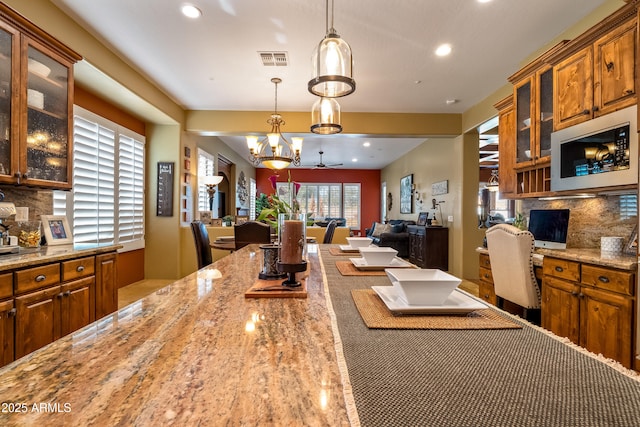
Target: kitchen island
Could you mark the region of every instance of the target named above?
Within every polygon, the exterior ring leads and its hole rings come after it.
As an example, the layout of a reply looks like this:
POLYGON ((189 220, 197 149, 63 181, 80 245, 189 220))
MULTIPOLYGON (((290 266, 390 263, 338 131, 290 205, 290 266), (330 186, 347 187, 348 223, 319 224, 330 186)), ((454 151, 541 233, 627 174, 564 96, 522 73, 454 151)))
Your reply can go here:
POLYGON ((342 276, 335 263, 350 258, 331 254, 329 245, 309 245, 308 298, 245 298, 244 293, 253 285, 260 269, 262 254, 257 245, 250 245, 211 265, 0 370, 1 425, 207 425, 338 426, 342 425, 473 426, 517 425, 522 426, 635 426, 640 418, 640 383, 637 376, 504 313, 498 313, 521 326, 515 329, 460 330, 416 329, 369 329, 362 320, 352 298, 352 291, 390 284, 386 276, 342 276))

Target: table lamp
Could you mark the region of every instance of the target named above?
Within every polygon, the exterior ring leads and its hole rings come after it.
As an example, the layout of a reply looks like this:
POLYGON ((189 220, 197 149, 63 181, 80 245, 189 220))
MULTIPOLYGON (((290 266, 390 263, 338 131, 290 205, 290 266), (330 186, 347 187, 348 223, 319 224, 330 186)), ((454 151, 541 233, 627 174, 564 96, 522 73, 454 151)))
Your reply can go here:
POLYGON ((210 209, 213 213, 213 205, 214 195, 216 190, 215 187, 223 180, 222 176, 211 175, 209 176, 201 176, 198 181, 206 186, 206 189, 209 196, 209 201, 210 209))

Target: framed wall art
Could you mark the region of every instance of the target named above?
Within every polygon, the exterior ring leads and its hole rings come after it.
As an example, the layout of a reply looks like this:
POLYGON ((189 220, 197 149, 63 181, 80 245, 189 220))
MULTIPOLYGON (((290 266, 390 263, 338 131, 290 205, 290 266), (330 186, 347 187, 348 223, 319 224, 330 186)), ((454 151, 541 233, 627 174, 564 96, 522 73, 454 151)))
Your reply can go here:
POLYGON ((45 238, 48 246, 56 245, 73 244, 73 239, 72 231, 69 225, 66 216, 45 215, 41 215, 42 224, 45 238))
POLYGON ((411 174, 401 178, 400 184, 400 213, 413 213, 413 190, 412 192, 413 175, 411 174))
POLYGON ((448 192, 448 180, 446 180, 442 181, 436 182, 432 184, 432 195, 438 195, 447 194, 448 192))

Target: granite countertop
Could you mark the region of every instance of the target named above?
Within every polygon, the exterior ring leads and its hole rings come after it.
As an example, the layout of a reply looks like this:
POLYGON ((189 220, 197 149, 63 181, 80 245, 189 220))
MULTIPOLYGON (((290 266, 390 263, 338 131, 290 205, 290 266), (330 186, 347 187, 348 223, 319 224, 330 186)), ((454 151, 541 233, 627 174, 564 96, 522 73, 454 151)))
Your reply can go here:
POLYGON ((42 246, 38 248, 20 248, 19 253, 10 253, 0 255, 0 272, 4 271, 33 266, 85 256, 95 255, 108 252, 113 252, 123 247, 121 245, 105 244, 77 244, 75 245, 42 246))
MULTIPOLYGON (((540 255, 585 263, 631 271, 637 271, 638 261, 636 256, 622 253, 620 254, 610 254, 602 253, 599 248, 582 248, 552 249, 536 248, 535 253, 540 255)), ((479 253, 483 253, 488 254, 488 249, 484 247, 479 247, 475 249, 479 253)))
POLYGON ((257 279, 263 257, 258 245, 250 245, 136 302, 0 369, 0 402, 25 403, 25 411, 17 413, 0 412, 0 425, 174 425, 178 426, 247 425, 349 425, 342 380, 336 354, 331 317, 327 305, 323 272, 317 253, 313 253, 310 244, 308 290, 308 298, 245 298, 244 294, 257 279), (34 411, 32 406, 43 403, 53 409, 41 412, 34 411))

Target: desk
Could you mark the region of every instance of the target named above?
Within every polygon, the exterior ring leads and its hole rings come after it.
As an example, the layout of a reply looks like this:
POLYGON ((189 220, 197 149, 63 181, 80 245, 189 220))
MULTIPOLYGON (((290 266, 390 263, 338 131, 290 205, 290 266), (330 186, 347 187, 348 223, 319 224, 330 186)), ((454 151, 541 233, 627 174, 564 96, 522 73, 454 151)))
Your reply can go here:
POLYGON ((27 403, 27 413, 0 413, 0 425, 218 425, 328 426, 363 425, 494 426, 504 419, 517 426, 571 425, 574 413, 584 425, 634 425, 640 417, 640 382, 529 326, 514 330, 453 331, 431 330, 369 330, 362 322, 350 296, 350 290, 389 283, 385 276, 341 276, 334 263, 343 258, 330 256, 327 245, 310 245, 310 272, 307 299, 245 299, 244 294, 260 271, 259 245, 250 245, 61 340, 0 370, 0 402, 27 403), (59 413, 33 412, 33 403, 59 404, 59 413))

